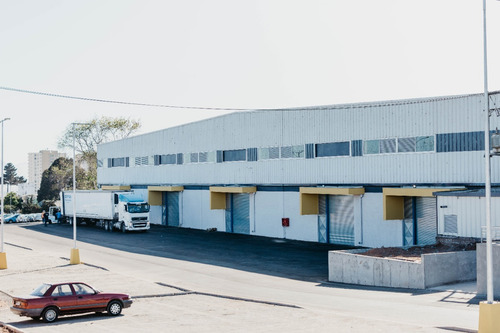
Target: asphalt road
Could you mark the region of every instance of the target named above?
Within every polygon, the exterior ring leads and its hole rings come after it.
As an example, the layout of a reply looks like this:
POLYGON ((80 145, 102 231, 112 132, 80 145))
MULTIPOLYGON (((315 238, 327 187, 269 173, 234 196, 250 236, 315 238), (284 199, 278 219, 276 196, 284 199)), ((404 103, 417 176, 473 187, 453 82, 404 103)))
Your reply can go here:
POLYGON ((82 265, 68 265, 68 258, 73 242, 71 225, 5 225, 6 251, 9 269, 0 271, 0 291, 10 294, 26 294, 42 281, 82 280, 104 291, 128 292, 136 302, 118 318, 95 314, 65 317, 50 325, 15 316, 5 307, 0 308, 0 320, 28 332, 190 332, 398 332, 472 332, 477 329, 478 308, 473 295, 450 292, 394 290, 327 283, 327 250, 339 248, 331 245, 273 239, 185 229, 154 227, 150 232, 125 234, 117 232, 110 233, 96 228, 79 226, 77 235, 82 265))

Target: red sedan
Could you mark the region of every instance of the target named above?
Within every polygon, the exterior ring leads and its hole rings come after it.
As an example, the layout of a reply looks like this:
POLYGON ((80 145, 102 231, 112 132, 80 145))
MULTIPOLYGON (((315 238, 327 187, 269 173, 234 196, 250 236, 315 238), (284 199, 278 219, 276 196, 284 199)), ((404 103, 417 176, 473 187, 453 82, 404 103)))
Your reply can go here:
POLYGON ((71 283, 43 284, 37 288, 27 297, 13 297, 13 304, 11 311, 21 316, 26 316, 37 320, 41 317, 46 322, 52 322, 56 320, 59 315, 65 315, 92 312, 101 312, 105 311, 112 316, 116 316, 120 314, 123 308, 131 307, 132 301, 129 295, 116 293, 103 293, 84 283, 78 282, 69 282, 71 283))

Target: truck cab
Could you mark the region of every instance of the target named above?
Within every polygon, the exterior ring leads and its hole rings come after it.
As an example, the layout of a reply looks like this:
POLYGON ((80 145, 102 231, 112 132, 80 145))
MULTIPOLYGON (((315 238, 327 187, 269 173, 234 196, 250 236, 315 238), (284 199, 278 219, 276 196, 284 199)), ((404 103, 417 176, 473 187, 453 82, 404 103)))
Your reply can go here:
POLYGON ((132 193, 120 193, 122 194, 115 193, 116 212, 118 216, 115 217, 115 223, 114 227, 122 230, 123 231, 138 231, 150 229, 149 213, 150 207, 148 203, 144 202, 142 198, 136 196, 132 193))

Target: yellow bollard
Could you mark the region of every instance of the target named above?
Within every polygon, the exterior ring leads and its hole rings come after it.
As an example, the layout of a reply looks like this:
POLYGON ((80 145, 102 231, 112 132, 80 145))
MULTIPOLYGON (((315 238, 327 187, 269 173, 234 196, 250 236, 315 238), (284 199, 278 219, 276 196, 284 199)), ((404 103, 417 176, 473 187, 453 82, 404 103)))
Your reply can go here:
POLYGON ((479 328, 478 333, 491 333, 500 331, 500 302, 495 302, 490 304, 486 302, 480 302, 479 315, 479 328))
POLYGON ((80 259, 79 253, 79 249, 73 248, 71 250, 70 260, 70 264, 81 264, 80 259))
POLYGON ((7 262, 6 253, 4 252, 0 252, 0 269, 7 269, 7 262))

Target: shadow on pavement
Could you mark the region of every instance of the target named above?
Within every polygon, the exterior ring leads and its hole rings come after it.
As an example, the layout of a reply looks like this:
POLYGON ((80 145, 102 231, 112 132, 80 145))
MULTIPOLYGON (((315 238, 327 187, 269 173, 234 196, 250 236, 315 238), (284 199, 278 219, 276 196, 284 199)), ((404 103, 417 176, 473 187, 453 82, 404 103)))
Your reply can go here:
MULTIPOLYGON (((327 244, 236 234, 221 232, 210 232, 202 230, 170 227, 155 225, 147 232, 122 233, 118 231, 110 232, 92 226, 78 225, 77 230, 77 237, 78 241, 129 252, 213 265, 274 276, 307 281, 327 281, 328 275, 328 251, 349 249, 354 247, 331 244, 327 244)), ((42 224, 29 224, 22 227, 30 230, 61 237, 73 239, 73 226, 68 224, 53 224, 46 227, 42 224)))

